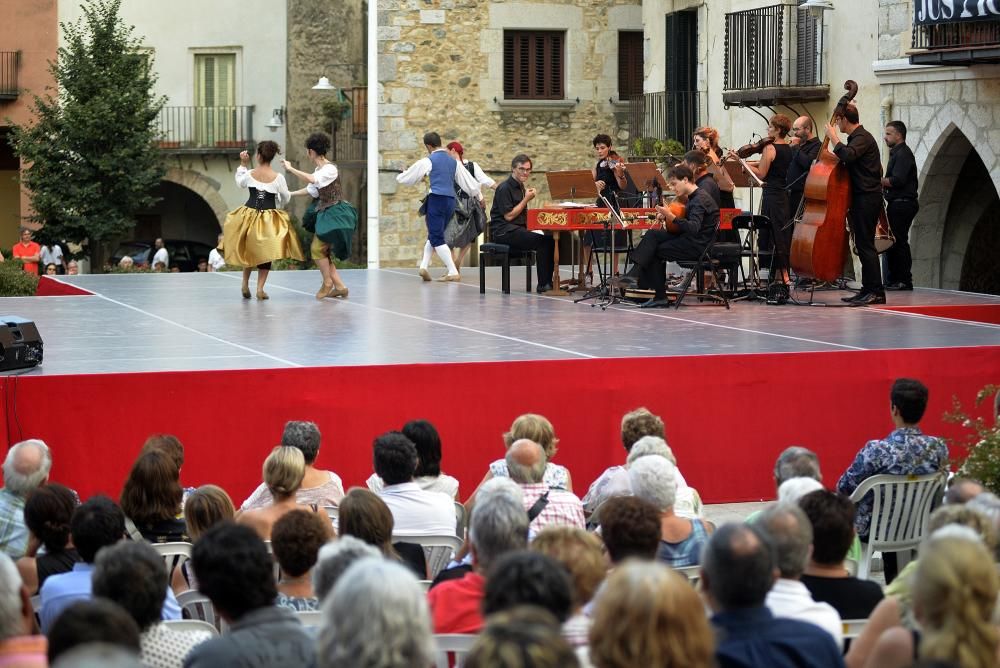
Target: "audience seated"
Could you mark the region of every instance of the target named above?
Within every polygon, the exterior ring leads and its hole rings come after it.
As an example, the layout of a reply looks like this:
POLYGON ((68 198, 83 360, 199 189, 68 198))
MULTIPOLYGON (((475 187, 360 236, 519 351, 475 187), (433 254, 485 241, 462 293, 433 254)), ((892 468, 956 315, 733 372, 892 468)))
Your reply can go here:
POLYGON ((491 616, 485 627, 462 664, 463 668, 573 668, 580 665, 574 652, 560 635, 558 622, 551 613, 534 606, 520 606, 491 616))
POLYGON ((804 573, 800 579, 816 601, 827 603, 836 609, 842 620, 867 619, 883 596, 881 588, 877 583, 852 577, 844 566, 844 560, 854 539, 854 526, 855 506, 847 497, 827 490, 816 490, 799 498, 798 504, 808 518, 812 528, 812 550, 804 573))
POLYGON ((61 654, 55 663, 51 664, 51 668, 145 668, 136 653, 132 650, 106 643, 96 642, 90 642, 78 646, 61 654))
POLYGON ((290 446, 276 446, 264 462, 263 469, 264 482, 270 492, 271 504, 240 512, 235 522, 252 527, 263 540, 270 540, 273 524, 285 514, 296 509, 309 509, 315 513, 324 512, 314 504, 310 506, 299 506, 296 494, 301 486, 305 470, 304 455, 298 448, 290 446))
POLYGON ((388 559, 402 563, 420 579, 427 578, 427 569, 424 551, 419 545, 407 543, 393 543, 394 518, 389 508, 382 498, 366 489, 352 487, 342 501, 339 512, 339 531, 342 536, 353 536, 378 549, 388 559))
POLYGON ((94 596, 112 601, 122 607, 135 621, 140 631, 140 650, 142 663, 151 668, 181 668, 184 659, 192 648, 212 637, 208 631, 178 631, 161 622, 161 613, 167 589, 167 576, 163 558, 144 542, 123 541, 100 551, 96 559, 92 576, 94 596))
POLYGON ((339 579, 354 562, 366 557, 382 558, 382 554, 378 549, 350 535, 343 535, 335 540, 324 545, 320 548, 315 566, 312 571, 312 581, 315 594, 322 604, 339 579))
POLYGON ((714 638, 698 594, 685 578, 658 563, 631 561, 624 564, 611 574, 595 603, 593 624, 590 629, 589 660, 597 668, 634 668, 638 667, 709 668, 713 666, 714 638))
POLYGON ((185 521, 179 517, 183 492, 179 480, 179 470, 174 459, 164 452, 152 449, 139 455, 132 467, 124 484, 120 497, 120 504, 126 518, 126 529, 133 540, 146 540, 153 543, 178 542, 189 542, 185 521))
POLYGON ((754 524, 768 540, 773 549, 779 576, 766 597, 765 604, 775 617, 795 619, 813 624, 829 633, 839 648, 843 643, 843 630, 840 616, 830 604, 815 601, 801 579, 807 565, 812 546, 813 532, 808 518, 799 506, 788 504, 776 504, 766 509, 757 519, 754 524))
MULTIPOLYGON (((150 451, 157 451, 167 455, 172 459, 178 471, 182 470, 185 460, 184 446, 176 436, 169 434, 156 433, 149 436, 146 440, 140 452, 140 456, 150 451)), ((193 490, 193 488, 183 488, 184 494, 182 501, 182 507, 187 497, 193 490)))
MULTIPOLYGON (((124 516, 120 507, 107 497, 98 495, 90 498, 75 509, 70 526, 72 540, 82 560, 74 565, 71 571, 49 576, 40 589, 41 606, 39 613, 42 631, 47 634, 56 619, 66 607, 76 601, 92 599, 92 575, 95 557, 100 549, 114 544, 123 539, 125 529, 124 516)), ((181 611, 173 592, 168 590, 161 610, 163 619, 180 619, 181 611)))
POLYGON ((628 473, 634 495, 653 504, 660 513, 660 543, 657 555, 658 560, 672 567, 685 567, 698 565, 703 547, 714 527, 709 522, 698 519, 690 520, 676 516, 672 510, 676 491, 675 468, 671 462, 663 457, 653 455, 640 458, 629 466, 628 473))
POLYGON ((219 668, 223 666, 315 666, 316 652, 313 639, 292 611, 274 606, 277 593, 272 567, 272 559, 259 535, 250 528, 223 521, 208 530, 195 544, 192 554, 192 565, 198 576, 200 591, 210 599, 215 610, 230 626, 226 634, 197 645, 188 655, 184 662, 185 668, 219 668))
POLYGON ((650 561, 656 558, 660 543, 661 529, 660 513, 655 506, 646 500, 635 497, 613 497, 601 505, 599 513, 602 537, 612 565, 616 566, 628 559, 650 561))
MULTIPOLYGON (((627 495, 631 494, 625 466, 615 465, 606 469, 590 486, 582 501, 586 514, 589 516, 597 510, 602 503, 613 496, 627 495)), ((640 407, 622 416, 620 435, 627 456, 636 442, 646 436, 655 436, 661 439, 665 438, 663 421, 644 407, 640 407)))
POLYGON ((486 579, 500 558, 511 552, 524 549, 527 545, 529 525, 527 515, 521 502, 503 494, 491 494, 482 498, 473 511, 470 520, 469 537, 473 568, 460 579, 449 580, 434 587, 427 594, 435 633, 478 633, 483 625, 481 606, 486 579))
POLYGON ((841 649, 827 632, 812 624, 788 618, 775 618, 765 604, 765 599, 776 579, 776 562, 770 541, 754 526, 732 523, 720 527, 710 538, 703 557, 700 583, 713 614, 711 621, 716 630, 717 644, 715 655, 718 668, 823 668, 843 666, 841 649))
POLYGON ((542 553, 524 550, 506 553, 497 561, 487 577, 483 595, 482 608, 483 614, 487 616, 523 605, 530 605, 542 608, 554 615, 560 624, 564 624, 570 615, 572 603, 572 586, 569 572, 564 566, 554 559, 542 553))
MULTIPOLYGON (((912 474, 916 475, 927 474, 945 470, 949 463, 947 446, 941 439, 923 434, 918 425, 924 414, 928 399, 928 390, 924 384, 917 380, 902 378, 895 381, 890 392, 890 412, 895 428, 886 438, 869 441, 865 444, 837 483, 836 490, 841 493, 850 496, 864 480, 879 474, 903 475, 912 474)), ((875 493, 869 492, 857 505, 856 530, 861 541, 865 542, 868 538, 875 493)), ((898 573, 896 553, 882 551, 886 584, 891 583, 898 573)))
POLYGON ((424 490, 414 479, 419 462, 416 448, 410 440, 400 432, 388 432, 375 439, 373 446, 375 472, 384 482, 380 497, 389 508, 394 518, 394 533, 412 535, 456 535, 456 511, 453 498, 445 493, 424 490))
POLYGON ((10 557, 0 551, 0 665, 12 668, 43 668, 46 664, 46 639, 42 636, 33 634, 35 627, 35 619, 28 590, 23 584, 16 568, 10 557))
POLYGON ((601 541, 596 536, 576 527, 554 526, 542 530, 532 542, 530 549, 549 556, 561 564, 570 573, 572 586, 570 616, 563 625, 562 634, 572 648, 585 647, 592 619, 583 613, 584 606, 590 602, 605 576, 608 566, 601 541))
POLYGON ((824 489, 822 483, 815 479, 804 477, 800 477, 787 480, 780 485, 778 489, 777 501, 781 503, 798 504, 800 499, 811 492, 824 489))
POLYGON ((537 533, 547 526, 566 525, 586 528, 582 504, 579 499, 571 492, 549 486, 544 481, 546 455, 541 445, 528 439, 521 439, 512 444, 507 451, 506 466, 510 478, 520 486, 523 494, 523 504, 528 513, 532 534, 537 533))
POLYGON ((430 618, 423 590, 412 574, 402 566, 378 558, 365 558, 353 564, 339 580, 323 605, 323 620, 319 631, 318 654, 320 668, 415 668, 433 665, 434 649, 430 618))
POLYGON ((220 522, 234 519, 235 513, 234 505, 228 494, 221 488, 215 485, 204 485, 191 492, 185 504, 185 517, 188 534, 191 540, 195 541, 210 528, 220 522))
POLYGON ((626 469, 643 456, 658 455, 664 457, 675 466, 675 479, 677 486, 675 497, 674 511, 678 516, 690 519, 700 518, 702 510, 702 505, 700 497, 695 489, 689 486, 677 466, 676 458, 672 450, 663 439, 655 436, 647 436, 638 440, 633 446, 626 460, 626 469))
POLYGON ((46 444, 39 439, 31 439, 14 444, 8 451, 3 464, 3 477, 4 485, 0 490, 0 550, 16 561, 25 555, 28 545, 28 530, 24 521, 24 509, 27 496, 34 490, 47 482, 52 463, 51 454, 46 444))
POLYGON ((275 605, 298 611, 305 610, 317 610, 320 604, 312 586, 311 571, 317 560, 320 548, 333 538, 333 529, 328 517, 301 510, 293 510, 280 518, 275 524, 272 531, 272 551, 282 573, 277 586, 278 594, 275 605))
MULTIPOLYGON (((307 421, 290 421, 285 424, 280 445, 297 448, 302 452, 305 464, 302 483, 295 493, 295 502, 302 505, 337 506, 344 495, 344 488, 340 477, 332 471, 319 469, 314 466, 320 450, 321 436, 317 424, 307 421)), ((272 495, 265 482, 257 487, 241 506, 241 510, 268 507, 272 502, 272 495)))
POLYGON ((980 482, 967 478, 962 478, 956 476, 949 481, 948 487, 945 496, 945 504, 965 504, 986 490, 980 482))
POLYGON ((70 521, 77 503, 77 496, 73 491, 57 483, 49 483, 36 489, 29 494, 24 507, 24 521, 29 533, 26 555, 17 561, 17 567, 25 586, 32 595, 36 594, 48 576, 68 572, 81 558, 70 542, 70 521))
MULTIPOLYGON (((405 424, 400 432, 414 444, 418 457, 418 464, 413 480, 422 490, 445 493, 454 500, 458 498, 459 483, 457 479, 441 472, 442 447, 440 437, 433 424, 425 420, 413 420, 405 424)), ((385 485, 379 475, 373 473, 366 481, 367 488, 376 493, 380 493, 385 485)))
POLYGON ((897 627, 889 629, 881 635, 865 665, 889 668, 903 668, 912 664, 915 659, 945 661, 966 668, 985 668, 1000 665, 1000 633, 992 620, 1000 584, 995 564, 976 532, 965 527, 949 526, 936 531, 923 546, 913 585, 914 608, 920 628, 919 632, 897 627))
POLYGON ((79 646, 95 643, 103 643, 124 649, 138 657, 141 651, 140 632, 137 624, 127 612, 118 605, 108 600, 98 598, 90 600, 79 600, 66 607, 46 634, 48 643, 48 660, 50 665, 54 664, 62 655, 79 646))

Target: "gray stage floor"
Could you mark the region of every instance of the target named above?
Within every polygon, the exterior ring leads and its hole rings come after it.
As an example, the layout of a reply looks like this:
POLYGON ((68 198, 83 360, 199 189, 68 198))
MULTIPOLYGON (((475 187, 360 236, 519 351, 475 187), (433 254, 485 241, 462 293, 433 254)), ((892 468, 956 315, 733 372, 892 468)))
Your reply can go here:
MULTIPOLYGON (((523 268, 512 268, 513 294, 503 295, 499 289, 499 268, 490 268, 486 295, 478 292, 478 269, 468 270, 461 283, 422 283, 414 270, 396 269, 344 271, 344 279, 351 291, 349 299, 316 301, 313 295, 321 280, 317 271, 273 272, 267 284, 268 302, 240 298, 238 273, 99 275, 59 278, 96 294, 92 296, 9 298, 0 300, 0 312, 35 320, 45 343, 45 362, 31 374, 65 374, 448 362, 733 354, 1000 345, 1000 326, 866 308, 823 308, 738 302, 730 310, 693 301, 679 310, 644 310, 616 305, 605 311, 564 298, 523 293, 523 268)), ((890 305, 1000 304, 1000 297, 924 289, 908 293, 890 293, 890 305)), ((824 293, 822 298, 832 303, 845 293, 824 293)))

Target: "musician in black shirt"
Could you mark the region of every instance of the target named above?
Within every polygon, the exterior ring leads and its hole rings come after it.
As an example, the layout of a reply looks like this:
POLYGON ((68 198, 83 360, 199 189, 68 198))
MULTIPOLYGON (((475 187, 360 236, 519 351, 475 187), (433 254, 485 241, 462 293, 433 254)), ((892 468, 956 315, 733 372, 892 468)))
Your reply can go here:
POLYGON ((493 242, 507 245, 516 250, 536 250, 538 278, 537 292, 542 293, 552 289, 554 265, 554 240, 551 236, 535 234, 527 230, 527 215, 528 203, 536 196, 536 189, 524 187, 532 171, 532 163, 528 155, 520 154, 513 159, 511 176, 497 186, 490 213, 490 237, 493 242))
POLYGON ((906 143, 906 125, 900 121, 890 121, 885 128, 884 141, 890 149, 890 156, 882 184, 889 224, 896 241, 886 252, 889 278, 892 282, 886 286, 886 290, 912 290, 911 257, 908 235, 911 224, 919 209, 917 198, 918 181, 917 168, 912 151, 906 143))
POLYGON ((820 140, 815 136, 813 121, 807 116, 800 116, 793 123, 791 132, 793 151, 792 158, 786 174, 786 179, 789 196, 789 216, 795 218, 803 198, 805 185, 810 169, 818 154, 821 144, 820 140))
POLYGON ((681 230, 677 233, 662 229, 649 229, 633 252, 633 258, 643 285, 654 289, 654 297, 640 306, 645 308, 670 306, 666 296, 665 261, 697 260, 715 233, 719 223, 719 207, 705 190, 697 186, 693 173, 687 166, 680 164, 671 169, 668 175, 668 185, 679 196, 687 196, 686 212, 683 218, 677 218, 667 207, 657 206, 657 218, 674 224, 681 230))
POLYGON ((885 289, 882 281, 880 265, 874 243, 876 230, 882 207, 882 173, 880 155, 876 140, 860 123, 859 113, 855 105, 849 104, 838 121, 838 128, 828 123, 826 129, 833 152, 841 162, 846 165, 852 189, 848 215, 848 221, 862 269, 862 289, 857 295, 843 299, 850 305, 885 304, 885 289), (839 132, 847 134, 846 144, 842 141, 839 132))
POLYGON ((714 176, 708 171, 709 157, 700 151, 694 150, 685 153, 683 162, 694 174, 695 182, 699 189, 703 189, 721 209, 721 192, 714 176))

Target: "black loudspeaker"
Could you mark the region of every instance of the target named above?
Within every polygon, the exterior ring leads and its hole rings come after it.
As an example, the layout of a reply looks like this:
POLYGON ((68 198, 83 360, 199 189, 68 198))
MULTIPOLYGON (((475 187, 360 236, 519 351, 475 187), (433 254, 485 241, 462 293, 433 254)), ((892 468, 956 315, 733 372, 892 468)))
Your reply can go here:
POLYGON ((34 322, 15 316, 0 316, 0 372, 33 367, 42 363, 43 353, 43 343, 34 322))

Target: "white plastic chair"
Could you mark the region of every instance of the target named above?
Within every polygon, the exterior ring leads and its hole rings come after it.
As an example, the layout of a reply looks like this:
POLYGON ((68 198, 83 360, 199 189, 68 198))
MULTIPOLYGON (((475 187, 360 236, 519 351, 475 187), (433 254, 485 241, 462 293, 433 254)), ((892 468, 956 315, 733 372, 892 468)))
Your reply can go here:
POLYGON ((869 620, 863 618, 861 619, 847 619, 842 621, 843 634, 845 641, 854 639, 858 637, 869 620))
POLYGON ((317 627, 321 625, 322 621, 322 610, 298 610, 294 612, 301 622, 306 627, 317 627))
POLYGON ((466 526, 467 526, 466 519, 466 510, 464 505, 456 501, 454 504, 456 513, 456 535, 461 538, 464 538, 466 526))
POLYGON ((472 647, 478 636, 473 634, 435 634, 434 639, 436 644, 435 663, 436 668, 459 668, 472 647))
POLYGON ((463 540, 454 535, 422 535, 400 534, 393 533, 392 543, 401 542, 421 545, 424 549, 429 576, 432 580, 445 567, 462 546, 463 540))
POLYGON ((943 489, 945 472, 922 475, 877 475, 864 480, 850 497, 856 505, 870 492, 874 495, 871 524, 867 543, 863 543, 863 549, 857 577, 861 579, 868 579, 873 552, 903 552, 899 565, 901 569, 926 535, 929 517, 935 502, 939 500, 943 489))
POLYGON ((184 631, 206 631, 215 636, 219 636, 219 630, 211 623, 196 619, 181 619, 179 620, 165 620, 163 623, 173 630, 184 631))
POLYGON ((339 534, 339 508, 335 506, 322 506, 322 509, 330 520, 335 531, 339 534))
POLYGON ((169 542, 167 543, 151 543, 151 545, 164 560, 168 575, 169 576, 175 568, 179 568, 191 558, 193 544, 186 542, 169 542))
POLYGON ((700 580, 701 565, 693 565, 695 566, 679 567, 671 567, 671 569, 687 578, 690 583, 696 587, 700 580))
POLYGON ((213 604, 207 596, 195 590, 189 590, 176 595, 178 603, 187 619, 203 621, 214 627, 220 634, 224 633, 228 626, 222 618, 215 613, 213 604))

